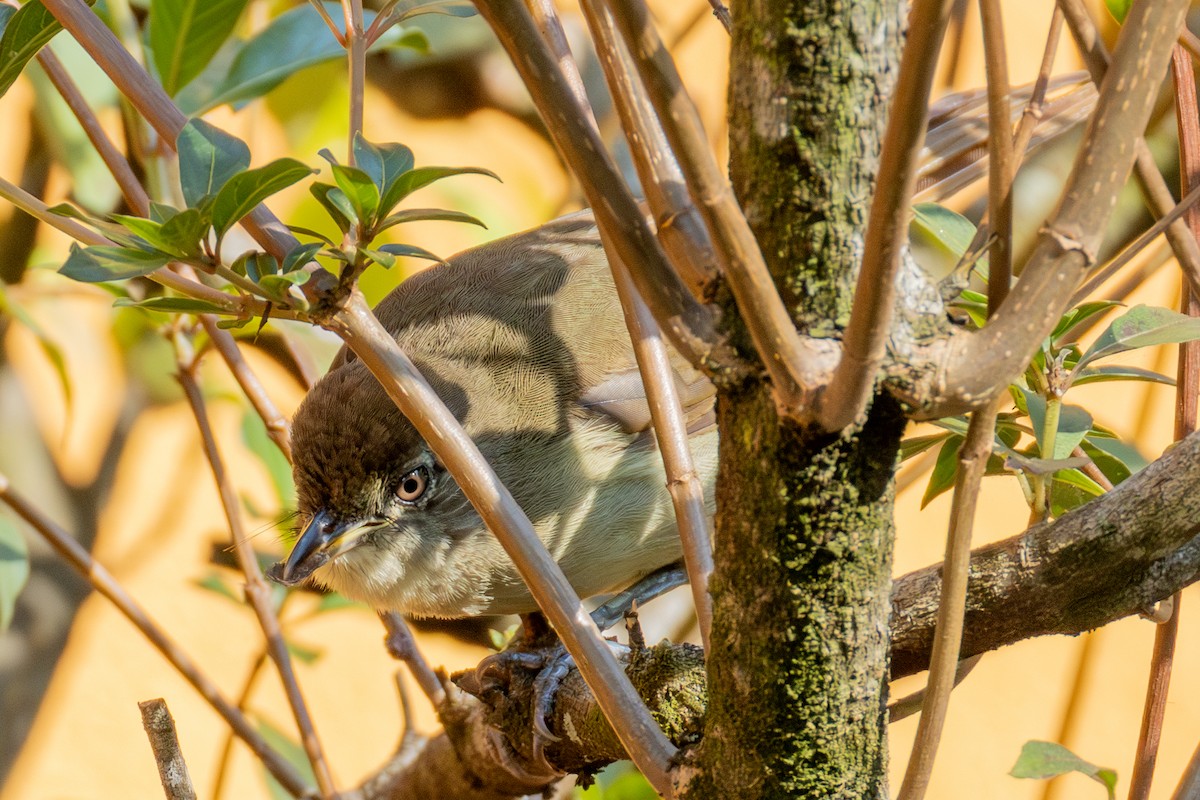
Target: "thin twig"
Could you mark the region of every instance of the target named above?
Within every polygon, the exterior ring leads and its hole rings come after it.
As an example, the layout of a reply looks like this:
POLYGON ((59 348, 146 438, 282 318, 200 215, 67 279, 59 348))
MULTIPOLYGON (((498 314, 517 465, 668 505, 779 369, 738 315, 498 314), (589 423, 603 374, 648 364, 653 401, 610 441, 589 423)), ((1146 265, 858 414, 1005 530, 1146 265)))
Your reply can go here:
MULTIPOLYGON (((918 712, 922 711, 927 694, 928 688, 926 687, 889 703, 888 708, 888 723, 892 724, 901 721, 918 712)), ((982 653, 961 660, 956 667, 953 684, 955 688, 971 673, 982 658, 982 653)))
POLYGON ((909 29, 880 158, 880 166, 866 231, 863 260, 857 280, 852 311, 845 335, 841 360, 817 402, 817 419, 825 431, 839 431, 862 413, 873 391, 876 375, 884 357, 896 295, 896 279, 902 255, 907 243, 911 203, 926 124, 930 92, 952 0, 916 0, 911 8, 909 29))
MULTIPOLYGON (((710 517, 706 509, 703 487, 694 466, 684 412, 675 385, 669 353, 660 328, 639 294, 630 273, 602 232, 602 242, 610 255, 609 262, 649 404, 652 422, 663 460, 668 489, 671 495, 703 644, 708 648, 712 616, 712 603, 707 586, 713 569, 710 517)), ((584 88, 555 11, 547 0, 529 0, 530 9, 549 47, 557 56, 560 69, 564 71, 580 105, 587 106, 584 88)))
POLYGON ((440 460, 445 464, 486 524, 507 551, 538 604, 575 659, 605 715, 636 765, 661 795, 670 793, 669 766, 676 750, 656 724, 559 567, 536 534, 527 516, 502 484, 452 412, 448 410, 395 341, 372 314, 360 292, 354 290, 344 308, 328 323, 361 359, 440 460))
MULTIPOLYGON (((215 771, 212 794, 213 800, 218 800, 222 796, 225 783, 229 770, 229 764, 233 751, 234 737, 232 733, 227 731, 215 771)), ((237 701, 237 708, 241 711, 245 711, 250 699, 253 688, 268 658, 268 651, 264 648, 259 653, 252 665, 237 701)), ((294 596, 290 593, 284 599, 294 596)))
POLYGON ((205 676, 191 659, 123 588, 106 568, 94 559, 73 537, 51 520, 39 509, 12 489, 6 475, 0 474, 0 499, 42 536, 44 540, 99 592, 113 603, 121 614, 129 620, 200 694, 262 761, 264 765, 288 792, 299 799, 311 796, 312 790, 284 757, 270 746, 240 711, 226 700, 214 683, 205 676))
POLYGON ((159 698, 138 703, 144 727, 154 754, 160 778, 167 800, 196 800, 196 794, 179 742, 174 721, 163 698, 159 698))
POLYGON ((672 375, 670 356, 658 325, 637 292, 628 271, 617 256, 610 259, 616 286, 633 343, 635 355, 646 391, 656 438, 661 451, 678 528, 682 543, 685 563, 703 646, 709 653, 713 608, 708 586, 713 569, 711 541, 711 517, 706 508, 704 490, 694 463, 684 414, 672 375))
POLYGON ((959 464, 952 503, 950 529, 947 540, 943 577, 933 649, 931 656, 926 692, 914 745, 899 794, 899 800, 920 800, 927 789, 959 660, 970 557, 970 543, 979 488, 992 448, 997 413, 1008 398, 999 396, 972 414, 959 455, 959 464))
MULTIPOLYGON (((716 162, 697 111, 680 78, 676 66, 658 34, 643 0, 606 0, 681 169, 689 191, 711 236, 718 262, 735 297, 741 316, 764 366, 772 380, 775 396, 787 415, 800 420, 810 412, 811 394, 819 383, 813 356, 802 340, 782 300, 756 240, 736 200, 731 185, 716 162)), ((635 263, 622 253, 623 260, 633 269, 635 263)))
POLYGON ((1122 80, 1105 81, 1085 136, 1086 145, 1078 155, 1058 208, 1042 229, 1034 249, 1012 293, 989 324, 981 330, 950 338, 939 356, 945 365, 931 397, 922 399, 921 415, 944 415, 948 410, 969 406, 1003 391, 1061 316, 1070 299, 1070 291, 1095 263, 1096 253, 1113 210, 1115 197, 1124 185, 1136 153, 1130 145, 1146 125, 1187 6, 1186 0, 1164 0, 1153 4, 1134 4, 1123 26, 1112 63, 1122 80))
POLYGON ((656 234, 672 264, 694 295, 707 298, 712 292, 718 274, 711 239, 688 192, 679 164, 667 141, 657 117, 636 74, 628 51, 616 30, 611 14, 601 0, 584 0, 581 4, 610 93, 645 197, 656 224, 656 234))
POLYGON ((992 235, 989 256, 988 300, 989 314, 993 314, 1008 293, 1012 278, 1012 239, 1013 181, 1015 170, 1014 143, 1010 128, 1009 83, 1002 15, 999 0, 980 0, 987 78, 989 134, 988 213, 992 235))
MULTIPOLYGON (((51 49, 43 48, 37 55, 39 63, 54 86, 73 113, 125 197, 127 201, 137 196, 142 187, 123 155, 114 145, 103 129, 62 65, 51 49)), ((131 202, 131 206, 139 215, 146 212, 131 202)))
POLYGON ((1195 208, 1200 200, 1200 183, 1185 195, 1183 199, 1101 268, 1095 271, 1085 284, 1071 296, 1070 304, 1074 306, 1090 295, 1137 256, 1176 221, 1195 208))
POLYGON ((346 28, 344 46, 347 52, 347 62, 349 77, 349 119, 346 163, 355 166, 354 143, 356 137, 363 133, 366 52, 368 44, 365 37, 362 0, 342 0, 346 28))
POLYGON ((556 66, 556 60, 537 32, 537 27, 524 5, 508 0, 480 0, 475 5, 498 36, 528 88, 562 156, 579 179, 601 229, 606 230, 623 261, 637 266, 635 277, 639 291, 676 348, 689 362, 715 372, 740 373, 746 368, 739 363, 728 344, 717 335, 712 311, 695 300, 669 263, 598 135, 593 131, 556 66))
MULTIPOLYGON (((1161 738, 1179 623, 1182 593, 1175 593, 1169 618, 1157 627, 1150 665, 1150 673, 1129 794, 1130 800, 1146 800, 1149 796, 1161 738)), ((1192 58, 1183 47, 1176 45, 1172 54, 1176 117, 1179 134, 1181 190, 1187 192, 1194 187, 1200 187, 1200 112, 1192 58)), ((1197 397, 1200 392, 1200 347, 1194 341, 1179 344, 1175 407, 1175 440, 1180 441, 1196 429, 1197 397)), ((1181 310, 1190 316, 1200 316, 1200 299, 1185 279, 1181 292, 1181 310)), ((1193 237, 1200 237, 1200 212, 1193 208, 1184 217, 1193 237)))
POLYGON ((712 14, 720 21, 726 32, 732 34, 732 20, 729 9, 719 0, 709 0, 709 5, 713 8, 712 14))
MULTIPOLYGON (((1058 0, 1058 6, 1063 12, 1068 26, 1084 59, 1094 83, 1099 87, 1108 69, 1111 58, 1085 4, 1080 0, 1058 0)), ((1156 216, 1163 216, 1175 204, 1172 192, 1158 169, 1153 156, 1139 130, 1136 148, 1134 174, 1150 211, 1156 216)), ((1200 292, 1200 247, 1185 223, 1172 224, 1167 230, 1167 237, 1186 276, 1194 291, 1200 292)))
POLYGON ((436 710, 445 699, 446 695, 442 682, 419 651, 411 631, 401 615, 391 610, 378 614, 387 631, 386 645, 389 652, 396 659, 404 662, 425 695, 436 710))
POLYGON ((234 338, 228 331, 218 328, 216 318, 211 315, 200 315, 199 320, 240 387, 265 425, 267 433, 291 464, 290 423, 267 393, 265 388, 251 369, 234 338))
POLYGON ((236 552, 246 581, 245 590, 246 597, 254 611, 267 643, 269 653, 278 671, 304 747, 323 797, 331 798, 337 795, 331 774, 294 672, 290 654, 274 609, 271 604, 271 590, 264 580, 259 563, 244 529, 237 495, 226 471, 209 420, 203 396, 195 375, 198 363, 191 354, 189 345, 178 332, 175 337, 178 378, 193 413, 201 438, 205 454, 212 470, 236 552))

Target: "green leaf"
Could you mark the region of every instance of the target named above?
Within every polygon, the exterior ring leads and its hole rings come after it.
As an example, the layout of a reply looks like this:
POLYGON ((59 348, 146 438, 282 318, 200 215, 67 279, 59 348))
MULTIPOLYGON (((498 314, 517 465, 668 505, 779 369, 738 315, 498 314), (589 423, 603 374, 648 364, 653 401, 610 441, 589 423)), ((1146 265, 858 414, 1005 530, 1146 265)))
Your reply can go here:
MULTIPOLYGON (((362 137, 360 133, 356 133, 353 144, 353 149, 356 164, 370 179, 378 189, 378 194, 381 198, 401 175, 413 169, 414 159, 412 151, 406 146, 396 143, 373 144, 362 137)), ((383 215, 391 209, 383 208, 383 215)))
POLYGON ((390 210, 412 193, 436 181, 456 175, 473 174, 485 175, 499 181, 500 179, 496 174, 487 169, 471 167, 460 168, 444 167, 423 167, 408 171, 400 176, 382 196, 378 206, 390 210))
POLYGON ((335 181, 351 204, 358 219, 369 227, 373 222, 380 203, 380 192, 368 174, 361 169, 333 163, 331 168, 335 181))
POLYGON ((964 438, 957 434, 951 434, 946 439, 940 450, 932 473, 921 502, 921 509, 925 508, 934 498, 953 487, 957 474, 959 461, 958 456, 964 438))
POLYGON ((1134 307, 1113 322, 1097 339, 1080 359, 1075 368, 1077 372, 1090 362, 1122 352, 1148 346, 1172 343, 1179 343, 1200 339, 1200 318, 1194 318, 1169 309, 1140 305, 1134 307))
POLYGON ((1058 459, 1047 459, 1027 456, 1020 453, 1011 452, 1007 454, 1006 465, 1011 469, 1018 469, 1031 475, 1046 475, 1080 466, 1085 465, 1090 461, 1086 458, 1077 457, 1058 459))
POLYGON ((1130 468, 1118 454, 1111 453, 1095 445, 1090 438, 1086 438, 1080 445, 1083 450, 1114 487, 1130 477, 1132 472, 1130 468))
POLYGON ((294 286, 301 286, 311 278, 311 274, 301 271, 296 271, 284 274, 264 275, 258 282, 264 289, 280 298, 288 298, 289 290, 294 286))
POLYGON ((238 605, 245 605, 245 600, 243 595, 235 590, 219 575, 215 573, 209 573, 202 578, 194 582, 196 586, 225 598, 238 605))
POLYGON ((437 209, 411 209, 397 212, 390 215, 377 225, 374 230, 377 234, 397 224, 416 221, 449 221, 473 224, 486 229, 487 227, 482 221, 471 215, 462 212, 437 209))
POLYGON ((201 256, 200 240, 207 233, 208 225, 199 211, 195 209, 189 209, 183 212, 175 214, 162 223, 149 219, 134 216, 115 214, 111 218, 131 233, 139 237, 157 251, 183 259, 201 256))
POLYGON ((1052 453, 1045 453, 1043 439, 1047 409, 1047 401, 1039 394, 1022 389, 1031 424, 1034 430, 1039 449, 1043 457, 1053 460, 1068 458, 1083 439, 1092 429, 1093 421, 1091 414, 1081 407, 1065 403, 1061 405, 1059 420, 1052 453))
POLYGON ((248 0, 151 0, 148 28, 149 45, 161 83, 167 94, 173 96, 201 72, 232 32, 248 0))
POLYGON ((312 229, 294 225, 288 225, 289 230, 296 234, 306 236, 310 236, 319 240, 326 245, 331 246, 335 244, 333 240, 321 233, 312 229))
POLYGON ((913 217, 910 223, 910 244, 912 255, 917 264, 935 280, 941 280, 951 274, 960 262, 976 234, 976 226, 964 216, 935 203, 918 203, 913 206, 913 217))
POLYGON ((176 143, 179 162, 182 191, 186 204, 192 208, 198 207, 203 198, 217 194, 231 177, 246 170, 250 163, 250 152, 248 146, 241 140, 200 119, 191 119, 182 129, 176 143))
POLYGON ((142 250, 112 246, 93 246, 82 248, 72 242, 68 259, 58 272, 80 282, 103 282, 146 275, 167 264, 171 258, 163 254, 147 252, 142 250))
POLYGON ((273 440, 269 437, 264 423, 257 413, 248 410, 243 415, 241 427, 242 440, 247 447, 260 461, 270 477, 281 510, 294 509, 296 505, 296 498, 290 464, 273 440))
MULTIPOLYGON (((296 740, 260 716, 256 724, 259 732, 269 745, 297 770, 308 785, 317 785, 311 765, 303 748, 296 740)), ((273 800, 292 800, 292 794, 283 788, 263 766, 262 771, 273 800)))
POLYGON ((901 461, 905 461, 930 449, 945 440, 951 434, 947 433, 934 434, 914 437, 901 441, 901 461))
POLYGON ((1132 4, 1132 0, 1105 0, 1105 4, 1109 12, 1119 23, 1123 23, 1132 4))
MULTIPOLYGON (((44 6, 41 0, 28 0, 17 11, 8 6, 0 18, 0 26, 4 27, 0 38, 0 96, 4 96, 28 63, 62 28, 55 18, 44 6)), ((87 5, 92 6, 96 0, 87 0, 87 5)))
POLYGON ((311 665, 320 659, 324 652, 319 648, 301 644, 289 639, 285 639, 285 644, 288 650, 294 658, 302 663, 311 665))
MULTIPOLYGON (((1064 483, 1075 487, 1094 497, 1104 494, 1106 490, 1101 485, 1077 468, 1063 469, 1055 477, 1055 483, 1064 483)), ((1072 461, 1076 459, 1068 459, 1072 461)))
POLYGON ((315 181, 310 187, 310 191, 338 226, 342 233, 347 233, 358 220, 356 212, 348 199, 341 189, 335 186, 315 181))
POLYGON ((281 158, 259 168, 244 171, 230 177, 218 193, 213 206, 212 217, 213 226, 219 239, 235 224, 268 197, 314 173, 313 169, 293 158, 281 158))
POLYGON ((29 571, 28 548, 23 536, 15 523, 5 516, 0 516, 0 634, 4 633, 11 623, 15 610, 16 599, 28 579, 29 571))
POLYGON ((119 298, 113 303, 114 307, 128 307, 139 308, 153 311, 198 314, 208 313, 219 314, 230 314, 229 310, 207 301, 192 298, 167 296, 151 298, 140 301, 135 301, 129 298, 119 298))
POLYGON ((374 249, 359 248, 362 252, 378 262, 389 268, 394 265, 396 256, 419 258, 442 263, 442 259, 429 251, 413 245, 389 243, 374 249))
POLYGON ((1024 744, 1021 753, 1009 774, 1016 778, 1047 779, 1071 772, 1079 772, 1100 783, 1107 788, 1109 800, 1115 800, 1115 790, 1118 774, 1113 770, 1096 766, 1080 758, 1063 746, 1052 742, 1030 741, 1024 744))
POLYGON ((1064 314, 1050 335, 1051 342, 1055 342, 1066 333, 1081 323, 1107 311, 1113 307, 1121 305, 1118 301, 1103 300, 1084 303, 1070 310, 1064 314))
POLYGON ((1130 380, 1145 381, 1159 383, 1171 386, 1175 386, 1175 379, 1152 371, 1134 367, 1116 365, 1108 366, 1089 367, 1082 369, 1073 379, 1070 385, 1075 386, 1091 383, 1111 381, 1130 380))
POLYGON ((281 272, 288 273, 301 269, 311 261, 323 247, 323 243, 318 243, 299 244, 287 253, 281 266, 281 272))
MULTIPOLYGON (((227 74, 206 92, 194 94, 189 90, 179 98, 181 107, 188 113, 199 114, 224 104, 242 104, 265 94, 291 76, 305 68, 329 61, 345 59, 345 52, 316 10, 306 3, 279 15, 265 28, 242 45, 233 58, 227 74)), ((424 34, 418 29, 392 28, 372 46, 371 52, 383 47, 397 46, 418 49, 428 46, 424 34)), ((339 3, 327 2, 325 6, 335 20, 342 18, 343 12, 339 3)), ((368 10, 364 15, 364 23, 369 26, 376 14, 368 10)))

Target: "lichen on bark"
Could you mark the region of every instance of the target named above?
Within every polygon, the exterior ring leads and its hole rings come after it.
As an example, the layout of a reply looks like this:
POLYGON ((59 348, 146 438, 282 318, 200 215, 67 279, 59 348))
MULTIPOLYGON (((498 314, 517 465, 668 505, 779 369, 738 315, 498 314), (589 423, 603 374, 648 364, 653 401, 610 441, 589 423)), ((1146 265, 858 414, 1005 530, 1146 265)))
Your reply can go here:
MULTIPOLYGON (((722 393, 719 402, 722 443, 712 585, 715 616, 708 672, 710 696, 704 740, 697 754, 688 797, 866 798, 886 796, 886 724, 887 628, 893 530, 893 471, 904 418, 894 401, 877 397, 865 422, 836 437, 816 439, 780 420, 766 382, 747 384, 722 393)), ((732 180, 776 281, 800 328, 815 335, 837 335, 848 317, 892 79, 899 60, 904 3, 748 0, 736 5, 730 93, 732 180)))

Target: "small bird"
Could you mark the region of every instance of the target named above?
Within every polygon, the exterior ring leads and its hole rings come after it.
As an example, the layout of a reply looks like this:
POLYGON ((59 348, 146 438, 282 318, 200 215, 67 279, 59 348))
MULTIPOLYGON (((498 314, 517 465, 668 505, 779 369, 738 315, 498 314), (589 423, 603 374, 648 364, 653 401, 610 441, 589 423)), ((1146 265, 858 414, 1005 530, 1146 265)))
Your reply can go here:
MULTIPOLYGON (((621 589, 681 558, 681 548, 646 397, 609 269, 591 213, 582 212, 463 253, 408 279, 381 302, 374 312, 468 432, 533 523, 536 532, 582 598, 621 589)), ((531 612, 537 607, 512 562, 448 472, 361 362, 345 347, 297 411, 293 424, 294 472, 300 516, 307 521, 287 560, 273 571, 276 578, 290 585, 310 578, 355 600, 413 616, 445 618, 531 612)), ((683 405, 694 456, 711 511, 718 442, 712 384, 672 350, 673 376, 683 405)))

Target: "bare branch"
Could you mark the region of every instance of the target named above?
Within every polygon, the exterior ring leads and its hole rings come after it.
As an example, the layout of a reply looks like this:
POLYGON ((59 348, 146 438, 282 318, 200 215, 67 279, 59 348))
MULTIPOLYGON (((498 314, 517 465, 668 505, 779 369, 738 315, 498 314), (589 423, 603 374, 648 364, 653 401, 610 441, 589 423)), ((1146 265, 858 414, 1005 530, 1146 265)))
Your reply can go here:
MULTIPOLYGON (((1077 634, 1144 610, 1200 577, 1200 494, 1194 490, 1200 478, 1200 433, 1182 440, 1153 463, 1106 494, 1050 523, 1041 523, 1016 536, 978 549, 972 554, 966 620, 961 655, 966 657, 1032 637, 1050 634, 1077 634)), ((892 678, 896 678, 928 668, 942 565, 936 565, 906 575, 896 581, 892 601, 892 678)))
MULTIPOLYGON (((712 570, 710 515, 706 509, 703 487, 694 466, 683 408, 675 386, 670 355, 658 324, 639 294, 628 269, 602 231, 601 238, 607 254, 615 285, 631 340, 639 372, 648 400, 653 427, 660 449, 680 535, 702 639, 707 647, 712 615, 711 598, 708 593, 708 583, 712 570)), ((583 86, 555 11, 547 0, 532 0, 529 5, 543 36, 559 63, 581 106, 588 106, 583 86)))
MULTIPOLYGON (((1129 800, 1145 800, 1149 797, 1161 739, 1182 605, 1182 594, 1177 592, 1172 598, 1168 617, 1156 630, 1139 738, 1130 783, 1129 800)), ((1182 46, 1175 45, 1172 60, 1181 172, 1181 191, 1185 193, 1192 187, 1200 185, 1200 110, 1192 58, 1182 46)), ((1175 440, 1183 439, 1196 429, 1197 396, 1200 391, 1200 347, 1194 341, 1179 344, 1175 397, 1175 440)), ((1200 316, 1200 299, 1185 280, 1181 289, 1181 310, 1190 316, 1200 316)), ((1200 214, 1193 210, 1185 216, 1193 238, 1200 234, 1200 214)))
POLYGON ((295 674, 290 654, 277 616, 271 604, 271 589, 266 583, 242 522, 238 498, 224 466, 208 417, 203 395, 195 377, 196 362, 190 352, 190 346, 177 334, 175 338, 178 378, 193 413, 218 491, 238 559, 246 581, 245 593, 266 639, 269 653, 278 671, 304 747, 323 797, 332 798, 338 794, 295 674))
POLYGON ((521 3, 498 0, 479 0, 476 7, 493 28, 526 84, 562 156, 579 179, 601 229, 605 230, 625 263, 637 265, 637 287, 677 350, 691 362, 716 372, 737 373, 742 369, 729 348, 717 335, 711 310, 696 302, 672 268, 630 192, 557 67, 557 60, 543 41, 531 16, 521 3))
POLYGON ((0 499, 23 519, 62 557, 99 592, 113 603, 121 614, 127 618, 200 694, 250 748, 285 789, 296 798, 311 797, 312 790, 290 764, 264 740, 252 723, 224 697, 214 683, 203 674, 192 660, 124 589, 107 569, 99 563, 71 536, 26 499, 13 490, 6 476, 0 473, 0 499))
POLYGON ((678 162, 667 141, 657 117, 636 74, 628 51, 620 38, 610 13, 601 0, 583 0, 581 5, 595 44, 595 48, 616 108, 643 192, 656 224, 656 234, 673 266, 695 297, 709 298, 715 289, 718 271, 710 237, 688 192, 678 162))
POLYGON ((442 682, 420 653, 410 629, 402 617, 397 612, 380 612, 380 617, 387 631, 386 646, 392 657, 404 662, 422 690, 436 710, 446 699, 442 682))
POLYGON ((901 258, 908 239, 911 203, 926 124, 930 91, 952 0, 916 0, 913 6, 897 84, 880 157, 880 167, 868 220, 863 260, 858 277, 850 320, 845 335, 841 361, 817 401, 817 420, 826 431, 840 430, 861 414, 867 405, 885 352, 896 295, 896 280, 901 258))
POLYGON ((179 742, 174 721, 163 698, 138 703, 144 727, 154 753, 160 778, 167 800, 195 800, 196 794, 179 742))
MULTIPOLYGON (((1074 39, 1084 58, 1093 80, 1099 87, 1108 71, 1110 57, 1087 8, 1081 0, 1059 0, 1058 6, 1063 12, 1074 39)), ((1163 217, 1175 203, 1170 189, 1158 169, 1153 156, 1143 138, 1139 135, 1136 146, 1135 176, 1148 206, 1155 216, 1163 217)), ((1170 225, 1167 231, 1167 237, 1185 274, 1194 291, 1200 293, 1200 247, 1184 222, 1170 225)))
POLYGON ((1078 157, 1056 214, 1045 225, 1019 282, 991 322, 977 333, 956 337, 946 347, 943 379, 919 413, 940 416, 1001 391, 1024 367, 1030 355, 1066 309, 1071 290, 1094 264, 1095 254, 1119 192, 1134 162, 1135 150, 1129 143, 1145 126, 1187 5, 1183 0, 1166 0, 1155 4, 1135 4, 1123 26, 1112 66, 1120 80, 1106 80, 1085 138, 1088 144, 1078 157))
POLYGON ((776 400, 784 414, 798 420, 808 418, 811 396, 819 381, 815 356, 797 332, 749 226, 736 201, 732 188, 716 163, 695 106, 683 86, 674 63, 654 27, 643 0, 608 0, 609 6, 667 138, 679 162, 686 183, 712 240, 719 264, 733 292, 743 320, 763 364, 772 381, 776 400))
POLYGON ((914 745, 898 797, 902 800, 921 800, 927 789, 959 663, 971 552, 970 545, 980 484, 992 449, 996 419, 1001 403, 1007 399, 1001 396, 972 414, 959 454, 959 467, 955 483, 945 560, 943 567, 945 578, 941 586, 936 625, 930 660, 930 673, 914 745))

